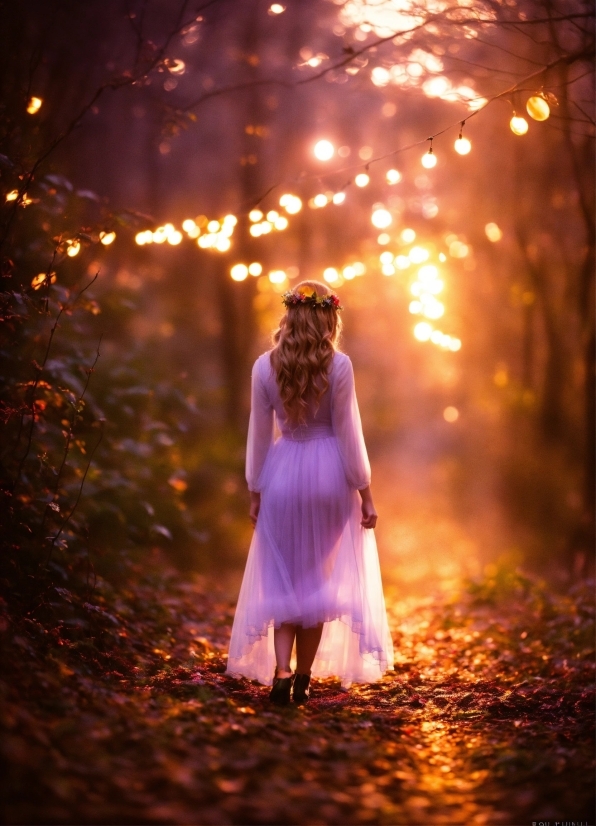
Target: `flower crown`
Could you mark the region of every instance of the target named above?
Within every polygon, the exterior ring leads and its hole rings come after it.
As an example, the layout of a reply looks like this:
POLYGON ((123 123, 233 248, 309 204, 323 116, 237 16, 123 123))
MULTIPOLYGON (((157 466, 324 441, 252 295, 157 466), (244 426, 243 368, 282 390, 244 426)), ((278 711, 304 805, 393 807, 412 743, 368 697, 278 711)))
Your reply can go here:
POLYGON ((314 291, 310 295, 303 292, 298 293, 289 291, 282 295, 282 302, 287 308, 299 305, 310 305, 313 307, 333 308, 337 310, 342 310, 339 297, 335 294, 320 296, 314 291))

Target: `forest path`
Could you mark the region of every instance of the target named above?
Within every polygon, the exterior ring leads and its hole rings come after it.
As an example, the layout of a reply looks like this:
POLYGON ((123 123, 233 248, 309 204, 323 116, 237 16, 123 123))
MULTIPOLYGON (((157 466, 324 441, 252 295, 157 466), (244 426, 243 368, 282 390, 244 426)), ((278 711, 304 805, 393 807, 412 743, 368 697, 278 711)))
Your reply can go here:
POLYGON ((2 822, 18 823, 325 824, 517 824, 561 820, 593 822, 593 612, 591 590, 583 588, 566 597, 554 596, 547 588, 505 568, 446 597, 388 599, 397 666, 380 683, 341 691, 337 680, 314 681, 312 699, 306 707, 271 708, 266 687, 225 675, 225 652, 234 608, 209 580, 183 583, 179 576, 157 567, 152 575, 131 571, 127 584, 116 592, 103 579, 87 601, 64 589, 50 589, 35 615, 16 624, 6 615, 3 623, 2 746, 5 760, 2 822))

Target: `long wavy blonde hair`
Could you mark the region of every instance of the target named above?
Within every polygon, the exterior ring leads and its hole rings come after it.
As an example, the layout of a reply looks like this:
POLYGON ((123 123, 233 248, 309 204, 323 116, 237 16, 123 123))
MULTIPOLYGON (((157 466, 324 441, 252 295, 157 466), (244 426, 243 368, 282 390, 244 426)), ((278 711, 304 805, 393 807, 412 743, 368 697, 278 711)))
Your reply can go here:
MULTIPOLYGON (((341 321, 337 308, 297 304, 288 308, 273 336, 274 345, 271 356, 272 365, 275 372, 282 402, 289 421, 297 425, 304 424, 309 403, 314 402, 316 411, 322 396, 329 387, 328 373, 341 331, 341 321)), ((323 283, 308 280, 300 283, 292 291, 298 293, 304 292, 310 295, 315 292, 317 296, 331 295, 332 291, 323 283)))

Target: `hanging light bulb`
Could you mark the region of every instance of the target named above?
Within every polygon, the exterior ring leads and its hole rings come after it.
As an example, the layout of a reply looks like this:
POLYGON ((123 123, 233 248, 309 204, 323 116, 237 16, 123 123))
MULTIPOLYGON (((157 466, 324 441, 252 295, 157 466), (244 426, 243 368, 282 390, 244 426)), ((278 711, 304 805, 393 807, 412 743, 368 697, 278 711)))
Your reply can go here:
POLYGON ((510 125, 511 131, 515 134, 519 136, 526 134, 529 128, 528 123, 524 117, 518 116, 514 113, 510 121, 510 125))
POLYGON ((437 161, 436 157, 433 152, 432 142, 432 138, 430 138, 430 146, 428 152, 423 155, 421 159, 421 162, 424 168, 429 169, 433 169, 436 165, 437 161))
POLYGON ((461 155, 467 155, 471 150, 471 143, 468 139, 463 137, 463 128, 465 124, 465 121, 462 121, 460 128, 459 136, 454 143, 454 147, 457 153, 461 155))
POLYGON ((550 115, 550 108, 548 102, 542 94, 530 96, 526 104, 526 108, 529 115, 536 121, 545 121, 550 115))

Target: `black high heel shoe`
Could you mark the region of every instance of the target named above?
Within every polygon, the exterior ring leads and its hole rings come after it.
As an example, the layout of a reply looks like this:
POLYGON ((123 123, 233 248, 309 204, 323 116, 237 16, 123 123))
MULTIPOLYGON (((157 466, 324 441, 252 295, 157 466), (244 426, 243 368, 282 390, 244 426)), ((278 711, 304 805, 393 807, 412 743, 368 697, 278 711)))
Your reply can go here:
POLYGON ((309 687, 310 679, 310 675, 306 674, 296 674, 295 676, 293 688, 293 700, 295 704, 303 704, 308 701, 310 692, 309 687))
POLYGON ((274 676, 273 685, 269 696, 270 702, 279 705, 288 705, 290 702, 290 695, 292 686, 294 682, 295 676, 293 673, 290 677, 280 678, 274 676))

